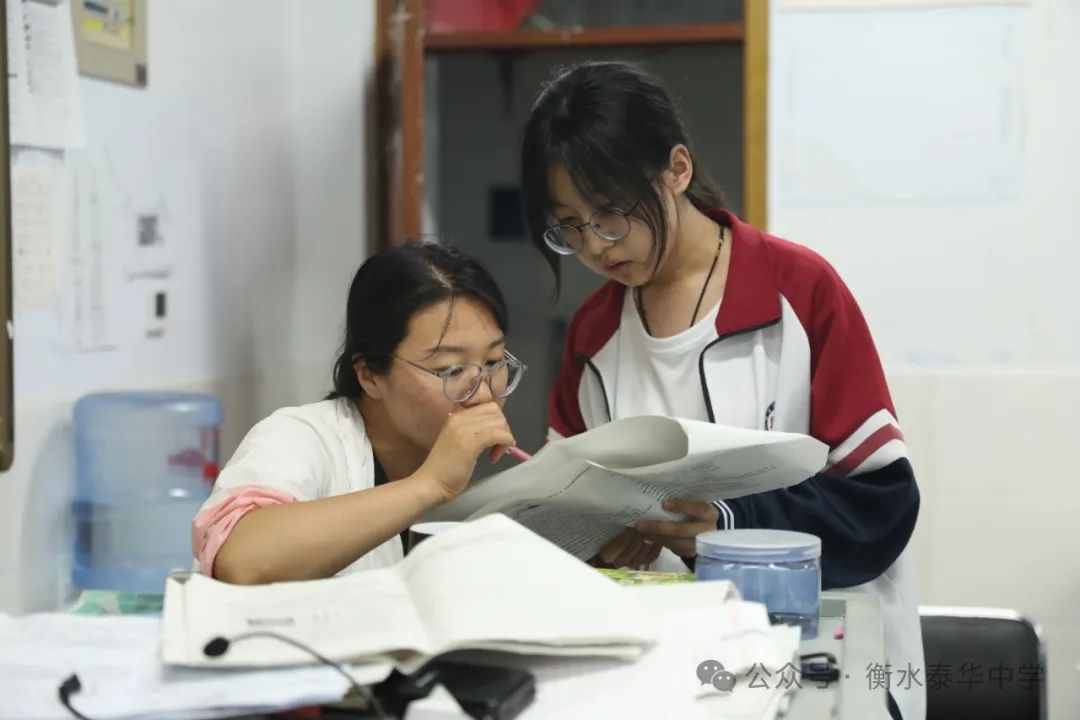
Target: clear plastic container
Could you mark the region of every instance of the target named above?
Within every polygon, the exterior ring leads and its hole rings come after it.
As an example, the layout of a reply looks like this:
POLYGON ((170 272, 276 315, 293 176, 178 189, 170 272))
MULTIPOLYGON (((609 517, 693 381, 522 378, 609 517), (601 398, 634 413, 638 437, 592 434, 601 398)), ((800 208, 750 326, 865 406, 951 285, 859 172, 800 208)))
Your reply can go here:
POLYGON ((800 626, 802 640, 814 639, 818 633, 821 588, 820 571, 821 542, 819 538, 810 534, 789 531, 760 529, 737 529, 706 532, 697 536, 696 544, 698 555, 695 566, 697 580, 731 580, 739 590, 744 600, 764 603, 772 622, 800 626))
POLYGON ((120 392, 90 395, 79 400, 74 407, 76 472, 76 488, 72 511, 76 522, 75 553, 71 582, 77 587, 152 593, 163 593, 165 577, 172 571, 191 569, 190 523, 212 488, 219 466, 219 434, 223 413, 220 401, 214 396, 163 392, 120 392))

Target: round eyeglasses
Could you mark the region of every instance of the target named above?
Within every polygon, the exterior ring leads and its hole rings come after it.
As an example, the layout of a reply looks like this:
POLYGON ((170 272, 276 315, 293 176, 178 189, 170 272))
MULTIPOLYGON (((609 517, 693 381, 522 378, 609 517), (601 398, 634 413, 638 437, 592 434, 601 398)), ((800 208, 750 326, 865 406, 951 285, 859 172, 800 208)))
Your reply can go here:
POLYGON ((551 250, 561 255, 573 255, 581 251, 584 246, 584 229, 589 228, 600 238, 609 242, 621 240, 629 234, 630 226, 629 213, 613 207, 599 209, 584 223, 579 225, 567 224, 558 224, 548 227, 543 234, 544 241, 551 250))
POLYGON ((506 350, 501 359, 480 365, 470 363, 456 364, 443 370, 435 371, 408 359, 395 355, 393 357, 417 369, 442 380, 444 395, 454 403, 464 403, 474 396, 483 381, 487 382, 494 398, 504 398, 510 395, 518 386, 527 366, 506 350))

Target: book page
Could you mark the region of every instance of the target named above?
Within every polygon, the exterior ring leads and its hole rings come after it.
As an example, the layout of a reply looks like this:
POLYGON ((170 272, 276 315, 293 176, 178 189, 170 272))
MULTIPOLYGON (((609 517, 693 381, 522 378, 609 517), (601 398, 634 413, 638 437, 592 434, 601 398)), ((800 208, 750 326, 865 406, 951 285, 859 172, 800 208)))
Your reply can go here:
POLYGON ((423 518, 427 522, 461 521, 475 515, 480 508, 494 501, 498 501, 516 493, 535 493, 548 494, 559 491, 566 473, 559 468, 569 461, 555 444, 550 444, 537 453, 531 460, 494 475, 475 481, 458 497, 426 513, 423 518))
POLYGON ((280 583, 258 586, 240 586, 223 583, 195 573, 182 582, 171 579, 167 582, 163 618, 163 661, 179 665, 249 667, 314 663, 312 656, 277 639, 258 637, 232 642, 226 655, 208 659, 202 651, 206 643, 217 636, 232 639, 254 631, 270 631, 297 640, 335 661, 364 659, 393 651, 429 654, 433 646, 413 606, 409 592, 394 568, 359 572, 324 580, 280 583))
MULTIPOLYGON (((630 468, 651 466, 684 458, 690 450, 690 440, 685 423, 689 421, 661 416, 639 416, 619 420, 601 425, 584 433, 555 441, 549 444, 559 449, 565 457, 587 459, 599 465, 617 470, 630 468)), ((721 427, 708 423, 702 423, 709 428, 721 427)))
POLYGON ((759 431, 743 431, 728 427, 729 432, 711 434, 715 442, 702 441, 690 433, 690 451, 684 459, 649 467, 632 468, 621 471, 625 475, 657 488, 667 496, 710 501, 727 499, 784 488, 805 480, 822 469, 827 457, 828 447, 812 437, 794 434, 759 431))
POLYGON ((610 647, 613 654, 625 656, 628 648, 639 649, 653 639, 650 620, 622 587, 502 515, 491 515, 427 540, 406 557, 399 567, 434 645, 443 651, 477 646, 512 650, 554 648, 558 654, 577 648, 589 654, 608 654, 603 647, 610 647))
POLYGON ((427 521, 458 521, 496 511, 492 502, 508 506, 510 502, 526 498, 555 497, 565 492, 578 473, 589 464, 617 469, 655 466, 685 457, 689 445, 686 432, 679 420, 658 416, 640 416, 606 424, 582 434, 548 443, 529 461, 492 476, 475 482, 460 496, 425 515, 427 521))
POLYGON ((620 519, 616 514, 610 514, 579 506, 573 506, 558 502, 541 503, 522 501, 501 509, 503 513, 577 558, 584 561, 592 558, 612 539, 633 521, 620 519))
POLYGON ((687 454, 691 456, 711 452, 724 451, 748 447, 758 447, 782 445, 795 441, 810 440, 820 445, 824 445, 808 435, 780 431, 752 429, 717 424, 704 421, 681 418, 671 418, 679 424, 686 436, 687 454))
POLYGON ((613 422, 573 438, 556 441, 541 464, 530 461, 486 481, 480 494, 468 489, 453 512, 470 511, 473 518, 495 513, 503 513, 582 560, 592 557, 623 528, 633 526, 639 519, 677 521, 683 516, 663 510, 662 501, 672 498, 715 501, 788 487, 805 479, 824 466, 828 448, 810 436, 732 428, 703 422, 646 416, 613 422), (598 459, 614 462, 616 466, 601 464, 598 459), (588 460, 573 455, 588 454, 588 460))
POLYGON ((661 501, 671 493, 666 488, 638 483, 615 471, 579 460, 564 466, 566 479, 557 490, 542 496, 538 493, 520 493, 501 498, 478 510, 476 516, 498 512, 506 515, 579 559, 586 560, 594 556, 603 546, 623 529, 631 526, 641 518, 677 520, 680 516, 661 509, 661 501))

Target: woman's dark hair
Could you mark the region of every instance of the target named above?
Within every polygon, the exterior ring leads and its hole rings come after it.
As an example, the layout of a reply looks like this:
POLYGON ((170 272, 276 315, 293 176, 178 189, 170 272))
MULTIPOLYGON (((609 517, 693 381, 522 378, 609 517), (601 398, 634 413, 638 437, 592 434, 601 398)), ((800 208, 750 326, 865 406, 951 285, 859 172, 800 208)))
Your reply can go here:
MULTIPOLYGON (((667 168, 672 148, 679 143, 691 148, 689 138, 677 109, 659 79, 631 62, 588 62, 560 70, 542 87, 525 126, 521 150, 521 183, 525 216, 532 242, 543 252, 555 275, 557 294, 560 280, 559 256, 551 251, 543 242, 543 232, 550 223, 552 206, 548 178, 549 168, 556 164, 565 167, 579 191, 587 198, 603 196, 614 206, 627 211, 636 204, 635 214, 643 219, 655 238, 654 255, 657 262, 665 250, 667 221, 663 200, 654 183, 660 172, 667 168)), ((701 165, 695 165, 694 175, 685 194, 693 205, 703 211, 723 206, 722 194, 701 165)))
POLYGON ((352 281, 347 301, 344 343, 333 370, 333 390, 327 398, 359 398, 363 393, 353 368, 357 360, 362 358, 375 374, 388 372, 396 348, 407 334, 411 319, 418 311, 442 301, 465 297, 478 301, 490 310, 503 333, 508 332, 508 313, 502 293, 495 281, 477 260, 440 242, 425 241, 401 245, 377 253, 362 264, 352 281))

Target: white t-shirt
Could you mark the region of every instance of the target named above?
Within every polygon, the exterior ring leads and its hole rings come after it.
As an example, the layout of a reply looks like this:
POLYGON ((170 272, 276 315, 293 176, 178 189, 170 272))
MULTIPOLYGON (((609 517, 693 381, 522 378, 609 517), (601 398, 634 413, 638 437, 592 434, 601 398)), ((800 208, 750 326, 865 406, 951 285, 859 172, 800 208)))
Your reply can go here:
MULTIPOLYGON (((300 502, 334 496, 371 488, 375 485, 375 465, 372 448, 366 434, 362 416, 353 401, 342 398, 278 410, 251 429, 217 479, 213 491, 203 506, 204 511, 245 490, 262 489, 291 496, 300 502)), ((395 535, 343 570, 341 574, 366 569, 389 567, 404 558, 400 536, 395 535)))
POLYGON ((642 323, 631 292, 626 292, 621 315, 613 397, 612 419, 649 415, 659 415, 709 421, 704 397, 699 390, 701 384, 699 358, 705 347, 717 338, 716 321, 720 306, 719 301, 688 329, 670 337, 658 338, 649 335, 642 323), (620 382, 623 377, 633 378, 633 382, 620 382))
MULTIPOLYGON (((655 338, 648 333, 642 323, 631 292, 626 292, 623 304, 615 365, 616 380, 613 389, 612 420, 645 415, 659 415, 709 421, 704 398, 699 389, 701 385, 699 359, 706 345, 717 339, 716 322, 721 302, 717 303, 686 330, 666 338, 655 338), (623 377, 634 379, 630 382, 619 381, 623 377)), ((687 568, 684 562, 670 550, 665 548, 650 567, 653 571, 686 572, 687 568)))

